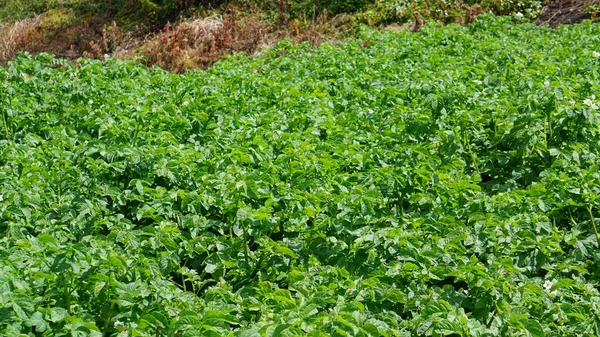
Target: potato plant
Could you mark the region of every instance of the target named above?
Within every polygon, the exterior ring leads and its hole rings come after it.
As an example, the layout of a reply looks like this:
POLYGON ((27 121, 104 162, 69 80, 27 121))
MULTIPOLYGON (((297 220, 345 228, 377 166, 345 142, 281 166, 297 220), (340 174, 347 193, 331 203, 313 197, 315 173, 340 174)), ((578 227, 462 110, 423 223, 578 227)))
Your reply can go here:
POLYGON ((260 57, 233 56, 209 69, 176 75, 132 61, 81 61, 77 66, 46 54, 21 56, 0 72, 0 334, 6 336, 600 336, 600 251, 596 228, 600 221, 600 78, 600 27, 588 22, 555 30, 484 16, 469 27, 426 25, 419 33, 363 31, 355 41, 314 47, 282 43, 260 57))

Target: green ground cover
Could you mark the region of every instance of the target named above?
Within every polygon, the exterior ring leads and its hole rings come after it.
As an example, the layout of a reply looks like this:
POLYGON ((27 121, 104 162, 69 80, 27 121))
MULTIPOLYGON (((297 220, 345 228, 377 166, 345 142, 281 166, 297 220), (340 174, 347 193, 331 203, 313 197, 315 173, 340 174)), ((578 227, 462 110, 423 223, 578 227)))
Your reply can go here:
POLYGON ((13 336, 600 336, 600 254, 595 227, 600 220, 600 133, 599 90, 600 27, 588 22, 553 30, 528 24, 516 25, 504 18, 483 17, 468 27, 427 25, 420 33, 363 31, 355 41, 339 45, 325 44, 315 49, 283 43, 263 57, 232 56, 208 70, 176 75, 130 62, 82 60, 79 67, 44 54, 33 57, 22 55, 0 74, 0 335, 13 336))

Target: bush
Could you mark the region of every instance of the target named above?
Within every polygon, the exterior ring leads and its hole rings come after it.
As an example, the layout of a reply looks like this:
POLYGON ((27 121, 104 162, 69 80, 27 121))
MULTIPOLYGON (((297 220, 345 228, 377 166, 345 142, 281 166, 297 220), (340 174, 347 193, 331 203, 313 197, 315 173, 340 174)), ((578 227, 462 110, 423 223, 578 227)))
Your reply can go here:
MULTIPOLYGON (((96 15, 101 14, 133 25, 140 24, 152 24, 169 20, 176 18, 180 12, 200 3, 196 0, 101 0, 95 1, 73 0, 27 0, 23 1, 15 0, 9 0, 4 3, 0 3, 0 21, 12 21, 34 16, 52 10, 65 10, 72 11, 80 15, 96 15)), ((207 4, 218 4, 220 1, 212 1, 207 4)))
POLYGON ((302 15, 308 14, 312 15, 315 11, 320 12, 326 10, 329 14, 354 13, 359 11, 374 2, 374 0, 349 0, 345 1, 341 0, 300 0, 298 1, 291 1, 289 6, 291 15, 295 17, 302 15))
POLYGON ((361 21, 372 25, 385 24, 395 22, 405 22, 412 21, 416 12, 427 18, 432 18, 447 23, 469 23, 473 20, 475 16, 484 12, 490 12, 500 15, 506 15, 512 13, 519 13, 528 18, 532 18, 538 15, 544 1, 542 0, 463 0, 378 0, 373 4, 368 6, 358 17, 361 21))
POLYGON ((97 8, 102 1, 97 2, 93 2, 81 0, 8 0, 5 2, 0 3, 0 21, 14 21, 38 15, 52 9, 93 9, 97 8))

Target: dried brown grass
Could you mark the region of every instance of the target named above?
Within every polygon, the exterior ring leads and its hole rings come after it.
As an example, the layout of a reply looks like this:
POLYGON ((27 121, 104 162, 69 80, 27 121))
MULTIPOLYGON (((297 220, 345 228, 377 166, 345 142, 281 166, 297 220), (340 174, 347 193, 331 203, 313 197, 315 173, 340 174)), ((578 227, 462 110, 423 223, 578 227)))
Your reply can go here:
POLYGON ((91 58, 102 59, 106 55, 117 57, 126 58, 132 48, 138 44, 135 32, 124 32, 113 20, 113 22, 103 27, 102 32, 97 39, 88 41, 82 48, 82 56, 86 58, 91 58))
POLYGON ((39 41, 44 38, 36 32, 36 28, 40 20, 40 16, 35 17, 11 23, 4 23, 0 24, 0 64, 5 64, 14 58, 18 52, 27 50, 27 48, 37 41, 39 41))
POLYGON ((291 20, 283 26, 261 21, 253 16, 241 16, 234 14, 229 14, 185 21, 175 26, 169 24, 161 31, 147 37, 132 54, 136 56, 143 56, 148 60, 148 64, 156 65, 178 73, 193 68, 207 68, 226 55, 241 52, 251 55, 257 54, 263 49, 267 49, 283 39, 288 38, 297 43, 308 41, 313 44, 317 44, 325 40, 333 39, 339 34, 340 30, 334 27, 329 27, 329 31, 324 30, 326 18, 319 18, 314 22, 301 22, 297 20, 291 20))
MULTIPOLYGON (((194 68, 207 68, 225 56, 234 53, 243 52, 249 55, 257 55, 261 49, 267 49, 286 37, 297 43, 308 41, 313 44, 317 44, 324 40, 334 40, 341 30, 334 24, 336 20, 329 21, 326 15, 313 17, 309 20, 291 20, 285 23, 275 24, 260 20, 257 15, 240 15, 234 12, 220 16, 188 19, 176 25, 168 24, 159 31, 143 36, 137 32, 125 32, 115 22, 105 24, 99 29, 88 23, 67 26, 58 31, 50 31, 43 29, 43 16, 25 20, 12 24, 0 25, 0 62, 6 63, 20 51, 40 52, 46 51, 71 59, 81 57, 103 59, 106 55, 121 58, 144 56, 148 65, 155 65, 177 73, 194 68)), ((347 22, 347 18, 340 18, 339 22, 347 22)))
POLYGON ((139 55, 146 57, 150 64, 157 65, 175 72, 180 72, 192 68, 206 68, 224 56, 236 52, 254 53, 267 42, 268 36, 273 29, 271 25, 249 18, 237 18, 233 15, 225 15, 187 21, 175 26, 169 24, 161 31, 146 38, 138 50, 139 55))

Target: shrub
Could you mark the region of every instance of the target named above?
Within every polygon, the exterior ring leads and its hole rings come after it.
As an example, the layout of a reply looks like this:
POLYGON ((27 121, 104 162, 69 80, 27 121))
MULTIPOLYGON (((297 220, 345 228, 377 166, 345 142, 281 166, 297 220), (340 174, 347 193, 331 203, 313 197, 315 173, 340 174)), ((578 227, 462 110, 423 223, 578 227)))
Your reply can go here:
POLYGON ((535 17, 541 8, 543 0, 454 0, 380 0, 369 6, 361 13, 357 16, 360 21, 373 25, 384 24, 394 22, 407 22, 413 20, 416 13, 428 18, 432 18, 447 23, 469 23, 473 20, 475 15, 490 11, 495 14, 504 15, 512 13, 520 13, 529 18, 535 17))
POLYGON ((98 4, 103 1, 66 0, 7 0, 0 3, 0 21, 15 21, 37 15, 53 9, 74 9, 81 10, 86 9, 88 10, 98 8, 98 4))
POLYGON ((299 0, 295 1, 291 1, 290 7, 290 11, 293 16, 296 16, 308 14, 313 15, 315 11, 320 12, 324 10, 333 15, 344 13, 352 13, 357 12, 364 8, 368 5, 374 3, 374 0, 350 0, 346 1, 338 0, 299 0))

